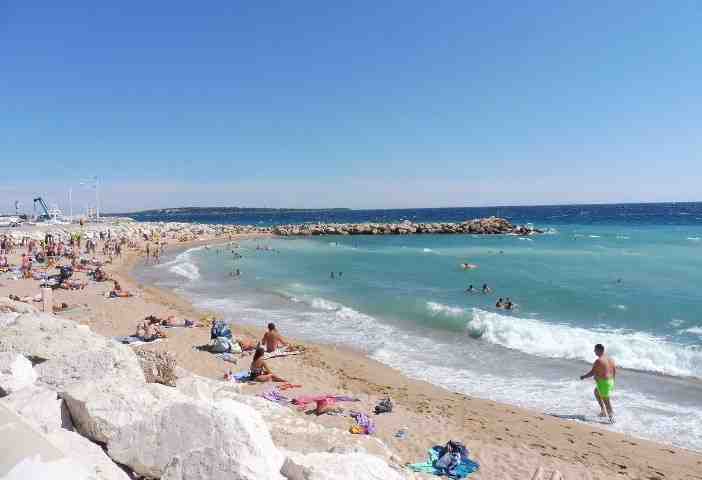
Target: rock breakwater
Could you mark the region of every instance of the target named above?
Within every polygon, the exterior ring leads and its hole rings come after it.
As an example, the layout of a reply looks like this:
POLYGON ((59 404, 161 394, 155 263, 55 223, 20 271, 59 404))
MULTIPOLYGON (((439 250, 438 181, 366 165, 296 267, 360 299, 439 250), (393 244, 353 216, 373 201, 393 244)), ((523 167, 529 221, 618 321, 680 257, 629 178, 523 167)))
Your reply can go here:
POLYGON ((414 223, 406 220, 400 223, 374 223, 352 224, 321 224, 283 225, 271 228, 270 232, 276 235, 284 236, 337 235, 398 235, 421 234, 463 234, 486 235, 508 234, 519 235, 532 235, 542 233, 542 231, 531 226, 522 226, 514 225, 504 218, 490 217, 470 220, 459 223, 414 223))

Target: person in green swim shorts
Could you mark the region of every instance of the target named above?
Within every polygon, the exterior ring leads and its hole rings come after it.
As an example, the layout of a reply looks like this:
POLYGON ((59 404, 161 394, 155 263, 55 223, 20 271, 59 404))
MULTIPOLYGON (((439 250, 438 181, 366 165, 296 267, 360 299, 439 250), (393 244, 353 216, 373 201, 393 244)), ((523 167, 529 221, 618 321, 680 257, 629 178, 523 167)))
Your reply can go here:
POLYGON ((614 424, 614 413, 612 408, 610 399, 614 388, 616 373, 616 366, 614 360, 605 354, 605 348, 601 343, 594 346, 594 351, 597 357, 590 371, 579 378, 582 380, 594 376, 596 384, 594 392, 595 397, 601 409, 599 417, 609 417, 610 422, 614 424))

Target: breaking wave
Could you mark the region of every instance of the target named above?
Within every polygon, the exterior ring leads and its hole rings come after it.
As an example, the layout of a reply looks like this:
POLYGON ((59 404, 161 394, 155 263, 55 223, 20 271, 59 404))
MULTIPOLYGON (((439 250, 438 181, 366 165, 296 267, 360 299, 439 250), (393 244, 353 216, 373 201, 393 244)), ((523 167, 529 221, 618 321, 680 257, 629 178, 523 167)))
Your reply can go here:
MULTIPOLYGON (((601 342, 621 367, 675 376, 694 377, 702 378, 702 350, 697 346, 687 346, 671 342, 644 332, 636 331, 587 329, 561 324, 551 324, 534 319, 503 315, 475 308, 468 310, 428 301, 427 309, 431 315, 442 315, 453 318, 466 317, 466 332, 473 338, 540 357, 579 360, 590 362, 594 360, 593 346, 601 342)), ((690 333, 697 333, 697 328, 686 330, 690 333)))

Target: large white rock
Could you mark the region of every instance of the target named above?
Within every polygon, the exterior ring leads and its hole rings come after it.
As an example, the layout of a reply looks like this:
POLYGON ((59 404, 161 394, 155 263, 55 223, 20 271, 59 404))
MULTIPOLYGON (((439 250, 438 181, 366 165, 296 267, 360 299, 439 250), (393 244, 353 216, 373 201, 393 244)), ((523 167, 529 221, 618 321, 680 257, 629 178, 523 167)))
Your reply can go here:
POLYGON ((70 417, 62 407, 63 401, 57 397, 57 392, 40 385, 34 385, 15 392, 10 395, 0 399, 0 404, 6 407, 23 418, 43 433, 54 431, 63 427, 72 428, 70 417))
POLYGON ((348 451, 357 452, 368 452, 388 460, 394 460, 393 452, 376 436, 354 435, 345 430, 325 426, 309 420, 303 415, 291 408, 282 406, 257 396, 246 395, 239 393, 242 386, 229 382, 215 380, 195 375, 189 375, 177 379, 177 390, 194 399, 206 401, 217 401, 223 399, 230 399, 247 405, 259 412, 270 432, 276 446, 300 453, 309 453, 334 450, 342 446, 348 451))
POLYGON ((106 444, 109 456, 116 461, 128 466, 140 475, 159 478, 165 476, 167 470, 170 479, 189 479, 223 478, 240 479, 279 479, 283 456, 274 445, 264 422, 258 412, 247 406, 230 400, 216 402, 197 400, 187 396, 173 388, 157 384, 143 384, 135 382, 104 382, 72 385, 63 394, 75 426, 81 433, 94 440, 106 444))
POLYGON ((37 365, 35 369, 39 377, 39 381, 59 390, 66 388, 70 384, 86 381, 92 381, 104 378, 111 378, 115 381, 126 379, 140 383, 145 382, 143 371, 134 352, 128 346, 112 341, 108 341, 99 348, 86 350, 65 354, 37 365))
POLYGON ((28 359, 22 355, 10 352, 0 352, 0 397, 10 394, 33 384, 37 380, 37 375, 28 359))
POLYGON ((234 383, 215 380, 193 374, 179 377, 176 382, 176 387, 179 392, 193 399, 208 402, 214 402, 219 400, 228 399, 240 400, 241 395, 241 385, 234 383))
POLYGON ((151 415, 169 403, 169 395, 178 395, 175 389, 157 384, 144 384, 140 382, 118 381, 107 379, 97 382, 85 382, 69 386, 61 395, 67 406, 76 429, 82 434, 96 442, 107 443, 125 426, 141 421, 144 416, 151 415))
POLYGON ((46 438, 76 464, 80 465, 84 470, 88 472, 89 478, 99 480, 129 480, 132 478, 116 464, 109 457, 101 447, 75 432, 64 429, 59 429, 47 434, 46 438))
POLYGON ((72 321, 45 314, 21 314, 13 322, 5 327, 0 338, 0 352, 5 351, 21 353, 34 358, 45 360, 37 365, 35 369, 40 381, 61 390, 71 383, 108 377, 124 377, 144 382, 144 376, 134 352, 128 347, 94 333, 86 326, 78 324, 72 321))
POLYGON ((180 480, 233 479, 237 480, 282 479, 280 472, 284 457, 274 445, 267 429, 258 413, 245 405, 229 400, 224 400, 213 404, 188 400, 172 403, 155 414, 121 429, 116 437, 108 443, 108 452, 114 460, 130 466, 138 474, 170 480, 180 480))
POLYGON ((11 468, 1 480, 98 480, 86 469, 74 459, 67 458, 63 458, 56 460, 44 461, 40 455, 25 458, 11 468))
POLYGON ((379 457, 363 453, 356 453, 342 454, 322 452, 303 455, 299 454, 291 454, 286 460, 281 470, 284 477, 289 480, 345 480, 350 478, 368 480, 403 480, 409 478, 407 474, 394 469, 379 457))

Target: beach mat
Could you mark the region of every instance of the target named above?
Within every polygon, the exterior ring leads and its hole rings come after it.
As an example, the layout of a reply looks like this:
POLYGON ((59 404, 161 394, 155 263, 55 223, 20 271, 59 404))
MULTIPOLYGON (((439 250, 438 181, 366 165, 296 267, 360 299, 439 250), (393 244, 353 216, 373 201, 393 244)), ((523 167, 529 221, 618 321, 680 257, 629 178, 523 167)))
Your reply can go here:
POLYGON ((145 341, 143 337, 131 336, 118 336, 113 338, 114 340, 126 345, 134 346, 157 343, 163 340, 163 338, 158 338, 153 340, 145 341))

